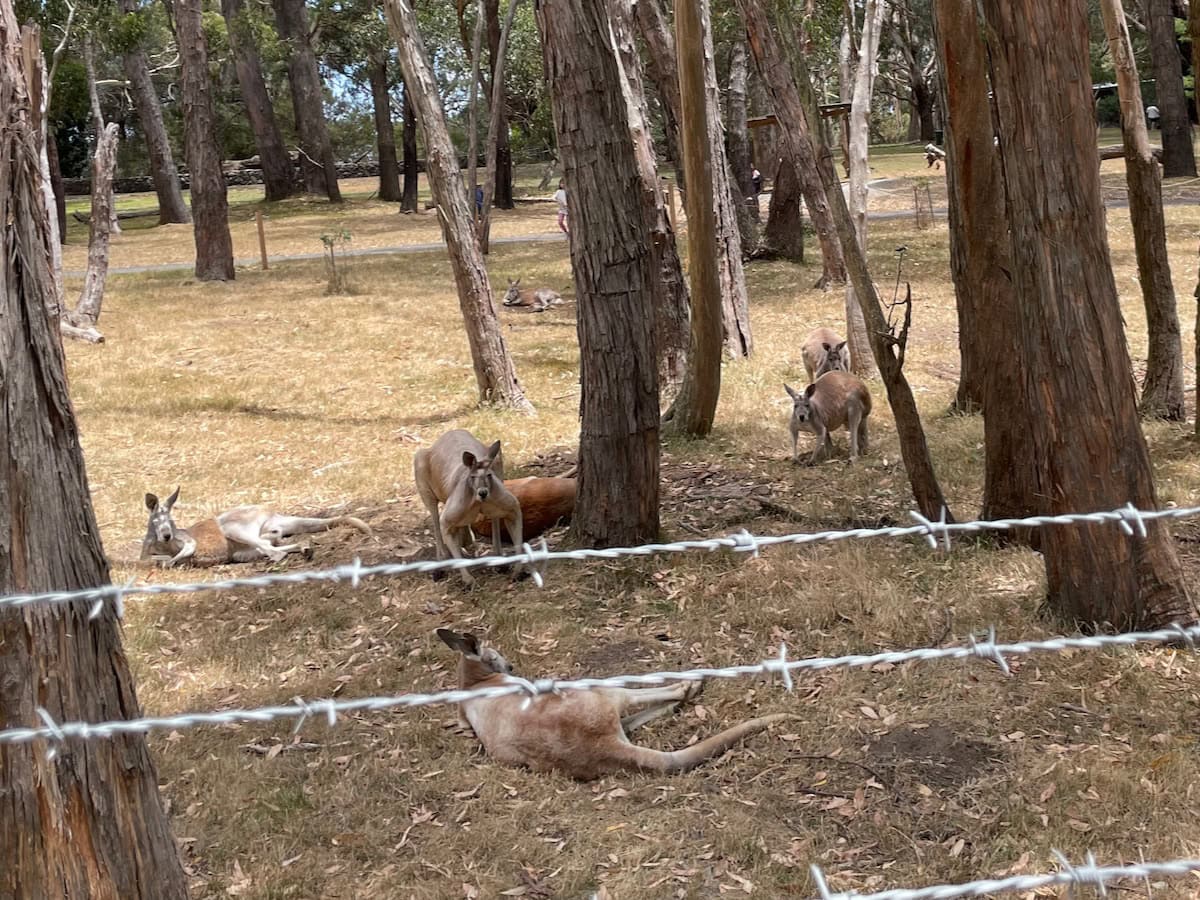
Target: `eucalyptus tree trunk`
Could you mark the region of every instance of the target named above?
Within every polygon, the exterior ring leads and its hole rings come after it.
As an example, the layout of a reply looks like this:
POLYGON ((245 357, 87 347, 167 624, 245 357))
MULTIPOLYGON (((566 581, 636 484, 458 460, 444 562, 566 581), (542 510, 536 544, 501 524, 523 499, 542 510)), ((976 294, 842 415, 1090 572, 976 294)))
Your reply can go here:
POLYGON ((385 8, 406 85, 406 97, 410 97, 424 137, 427 173, 455 277, 481 402, 510 407, 533 414, 532 404, 527 400, 518 381, 513 360, 504 341, 493 294, 477 239, 456 152, 448 132, 440 94, 410 0, 386 0, 385 8))
MULTIPOLYGON (((1200 76, 1200 2, 1193 0, 1190 5, 1188 20, 1189 35, 1191 39, 1192 57, 1192 71, 1194 75, 1200 76)), ((1198 308, 1194 333, 1195 353, 1194 359, 1198 361, 1197 369, 1200 369, 1200 275, 1198 275, 1197 285, 1194 293, 1198 308)), ((1196 434, 1200 437, 1200 378, 1198 376, 1196 394, 1196 434)), ((1198 110, 1200 108, 1200 92, 1195 95, 1198 110)))
POLYGON ((804 246, 802 201, 803 197, 799 178, 789 158, 783 158, 778 161, 768 208, 768 214, 763 241, 763 249, 771 255, 800 263, 804 261, 804 246))
MULTIPOLYGON (((67 383, 58 319, 47 312, 55 303, 51 274, 49 213, 42 194, 39 149, 42 138, 25 79, 33 75, 22 62, 20 35, 10 3, 0 1, 0 223, 0 371, 0 508, 0 595, 90 588, 109 583, 108 568, 90 498, 79 435, 67 383)), ((128 735, 54 745, 42 739, 25 743, 0 743, 0 835, 0 896, 16 898, 107 897, 135 900, 185 900, 188 886, 160 797, 156 772, 143 735, 128 735)), ((54 721, 105 721, 141 715, 114 604, 104 602, 93 617, 92 603, 78 602, 0 608, 0 730, 45 727, 39 708, 54 721)))
MULTIPOLYGON (((94 55, 94 40, 90 35, 84 38, 83 51, 95 142, 97 146, 105 129, 105 121, 99 95, 94 55)), ((116 206, 114 197, 109 197, 108 207, 110 220, 109 227, 111 234, 118 234, 122 233, 117 214, 116 206)), ((112 191, 112 184, 110 179, 109 190, 112 191)))
POLYGON ((505 113, 504 75, 506 50, 518 0, 509 0, 508 9, 498 41, 492 50, 492 94, 490 106, 490 118, 486 146, 485 178, 479 227, 480 244, 485 255, 489 250, 491 210, 494 200, 497 205, 504 205, 497 193, 498 167, 507 170, 507 208, 512 208, 511 185, 511 156, 504 162, 499 159, 501 149, 508 154, 507 123, 505 113))
POLYGON ((660 386, 665 394, 678 389, 686 372, 691 333, 689 321, 690 301, 687 281, 684 275, 674 232, 659 179, 646 103, 640 59, 634 37, 635 32, 629 0, 607 0, 618 57, 622 91, 628 108, 627 116, 640 178, 648 241, 654 256, 659 277, 656 281, 655 312, 659 364, 660 386))
MULTIPOLYGON (((36 149, 39 159, 40 186, 46 211, 46 224, 50 231, 50 257, 49 276, 51 289, 46 293, 47 311, 51 318, 57 320, 65 308, 64 299, 62 252, 66 229, 65 206, 60 173, 57 182, 58 188, 56 192, 53 173, 58 163, 56 145, 52 146, 54 134, 46 125, 53 84, 53 68, 47 75, 40 28, 35 25, 26 25, 20 31, 20 51, 22 75, 26 80, 25 90, 30 102, 31 124, 38 142, 36 149)), ((8 46, 0 46, 0 52, 9 52, 8 46)), ((70 20, 66 25, 69 34, 70 20)))
POLYGON ((312 40, 312 35, 304 0, 272 0, 280 39, 286 46, 288 77, 300 147, 301 167, 305 189, 309 193, 326 195, 331 202, 341 202, 336 165, 324 112, 324 93, 312 40))
POLYGON ((495 180, 492 194, 495 207, 505 209, 514 209, 513 186, 513 168, 510 144, 506 94, 503 68, 504 48, 512 22, 515 5, 511 1, 505 23, 502 27, 499 12, 499 0, 485 0, 485 5, 490 61, 489 66, 492 102, 491 114, 495 129, 495 139, 488 145, 494 147, 496 158, 493 176, 495 180))
POLYGON ((209 71, 207 45, 203 30, 201 0, 175 0, 173 6, 181 60, 181 86, 186 158, 189 172, 196 253, 195 275, 199 281, 233 280, 235 275, 231 237, 228 220, 227 188, 221 165, 221 153, 217 140, 218 131, 212 96, 213 90, 209 71))
POLYGON ((64 315, 65 321, 73 328, 65 330, 66 334, 99 343, 104 339, 96 329, 104 295, 109 263, 109 226, 112 197, 112 183, 115 166, 118 125, 110 122, 103 130, 96 148, 93 163, 91 193, 91 213, 89 230, 88 263, 83 287, 78 303, 73 311, 64 315))
POLYGON ((667 145, 676 166, 676 178, 681 194, 686 194, 686 184, 682 160, 682 140, 680 134, 680 104, 679 77, 674 48, 674 39, 661 0, 634 0, 633 5, 638 29, 646 48, 647 75, 658 91, 662 111, 667 145))
POLYGON ((1017 365, 1017 312, 1011 284, 1012 250, 1008 235, 1002 167, 994 139, 987 52, 975 3, 962 0, 934 0, 933 20, 939 75, 944 81, 943 93, 946 112, 946 175, 949 199, 949 229, 952 275, 955 287, 961 364, 955 406, 963 414, 982 410, 984 417, 984 492, 981 517, 991 519, 1031 516, 1036 505, 1032 484, 1009 476, 1014 465, 1027 466, 1032 447, 1024 430, 1010 426, 1027 414, 1026 384, 1017 365))
POLYGON ((403 127, 402 132, 403 154, 403 190, 401 202, 401 212, 418 212, 418 185, 419 181, 416 114, 406 84, 403 90, 403 127))
POLYGON ((384 50, 372 53, 368 63, 368 75, 372 93, 373 113, 376 132, 379 164, 379 200, 394 202, 402 199, 399 177, 399 165, 396 151, 394 127, 392 118, 387 69, 387 54, 384 50))
POLYGON ((1161 196, 1162 179, 1149 142, 1136 63, 1121 0, 1100 0, 1110 55, 1114 62, 1118 86, 1130 215, 1133 229, 1139 279, 1147 318, 1149 340, 1147 367, 1141 400, 1141 415, 1176 420, 1185 419, 1182 341, 1168 256, 1165 225, 1161 196))
MULTIPOLYGON (((191 222, 191 214, 184 200, 180 181, 163 118, 160 99, 152 81, 145 54, 140 46, 135 45, 126 51, 123 57, 123 68, 132 91, 147 149, 149 165, 159 205, 159 224, 185 224, 191 222)), ((125 15, 135 14, 138 9, 137 0, 121 0, 121 10, 125 15)))
MULTIPOLYGON (((1016 460, 1008 476, 1031 484, 1042 514, 1109 509, 1131 504, 1140 509, 1157 508, 1153 473, 1136 406, 1134 384, 1107 243, 1089 73, 1089 28, 1084 4, 1047 4, 1042 0, 982 0, 1006 196, 1007 219, 1013 247, 1013 289, 1017 305, 1016 350, 1030 398, 1027 414, 1007 425, 1026 431, 1034 449, 1026 459, 1016 460), (1027 135, 1039 135, 1037 154, 1028 153, 1027 135)), ((1198 616, 1166 524, 1146 522, 1144 538, 1102 525, 1044 529, 1039 539, 1047 574, 1048 606, 1065 618, 1126 629, 1195 622, 1198 616)))
POLYGON ((1163 177, 1195 177, 1197 172, 1192 133, 1183 81, 1182 66, 1176 39, 1172 0, 1143 0, 1156 90, 1156 103, 1160 111, 1163 177))
MULTIPOLYGON (((481 85, 482 45, 486 22, 484 0, 477 0, 476 18, 473 41, 470 52, 471 76, 468 98, 468 150, 467 163, 468 169, 467 184, 473 217, 477 217, 478 213, 476 197, 478 186, 477 170, 478 166, 479 112, 479 102, 481 85)), ((466 22, 460 15, 460 22, 466 22)))
POLYGON ((726 151, 735 192, 737 218, 743 249, 751 254, 758 248, 760 218, 757 193, 754 188, 752 156, 747 124, 747 96, 748 68, 744 41, 736 41, 731 45, 727 97, 726 130, 726 151))
POLYGON ((266 201, 278 201, 291 196, 296 188, 295 171, 283 140, 263 74, 261 60, 254 35, 249 25, 243 0, 221 0, 221 11, 227 27, 227 33, 243 104, 253 133, 262 171, 266 201))
MULTIPOLYGON (((864 18, 851 96, 851 109, 848 122, 850 175, 849 180, 849 205, 859 250, 865 255, 867 247, 868 165, 868 146, 871 106, 875 79, 878 71, 877 58, 884 8, 883 0, 865 0, 864 18)), ((862 378, 876 374, 861 306, 857 298, 853 282, 848 282, 845 295, 845 308, 848 346, 850 351, 852 372, 862 378)))
POLYGON ((606 0, 539 0, 536 10, 558 145, 571 206, 570 249, 577 296, 582 395, 577 507, 571 525, 578 544, 597 547, 637 544, 657 538, 659 527, 659 399, 654 321, 657 272, 648 242, 642 180, 627 122, 627 101, 622 92, 619 54, 613 45, 606 0))

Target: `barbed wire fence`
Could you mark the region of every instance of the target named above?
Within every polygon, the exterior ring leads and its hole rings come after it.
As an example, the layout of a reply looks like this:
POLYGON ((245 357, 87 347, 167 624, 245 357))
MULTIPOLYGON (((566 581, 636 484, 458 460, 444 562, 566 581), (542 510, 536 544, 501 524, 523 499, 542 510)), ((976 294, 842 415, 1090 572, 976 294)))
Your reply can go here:
MULTIPOLYGON (((544 696, 570 692, 654 685, 676 682, 778 675, 787 691, 793 690, 793 673, 978 658, 993 663, 1008 676, 1008 656, 1164 644, 1182 645, 1195 650, 1200 642, 1200 626, 1175 626, 1158 630, 1107 635, 1062 636, 1036 641, 998 643, 994 628, 982 639, 971 635, 965 644, 827 657, 789 658, 785 644, 770 658, 742 665, 564 680, 509 677, 505 685, 477 689, 389 695, 350 699, 293 700, 293 704, 97 722, 56 722, 45 708, 36 708, 42 726, 0 730, 0 745, 46 741, 46 755, 52 759, 69 740, 100 740, 122 735, 199 727, 295 720, 293 735, 312 717, 323 716, 331 727, 345 714, 460 703, 468 700, 524 695, 523 709, 544 696)), ((758 555, 765 548, 856 540, 921 537, 933 548, 950 549, 953 535, 1063 526, 1117 524, 1131 539, 1146 538, 1148 521, 1200 517, 1200 507, 1143 511, 1131 505, 1109 511, 968 522, 933 521, 914 512, 915 525, 759 536, 744 531, 720 537, 619 548, 548 551, 543 539, 538 550, 525 543, 520 552, 505 556, 364 565, 358 560, 331 568, 267 574, 208 582, 107 585, 88 589, 0 596, 0 612, 40 604, 90 603, 89 620, 99 617, 107 600, 122 618, 125 598, 260 588, 314 582, 347 582, 357 589, 363 579, 519 565, 528 567, 537 586, 544 586, 542 566, 552 562, 623 558, 722 550, 758 555)), ((1083 866, 1073 866, 1058 853, 1060 872, 871 893, 831 892, 821 869, 814 865, 810 872, 822 900, 937 900, 1002 893, 1027 892, 1053 886, 1094 887, 1103 897, 1106 884, 1128 878, 1173 877, 1200 871, 1200 859, 1100 867, 1090 855, 1083 866)))

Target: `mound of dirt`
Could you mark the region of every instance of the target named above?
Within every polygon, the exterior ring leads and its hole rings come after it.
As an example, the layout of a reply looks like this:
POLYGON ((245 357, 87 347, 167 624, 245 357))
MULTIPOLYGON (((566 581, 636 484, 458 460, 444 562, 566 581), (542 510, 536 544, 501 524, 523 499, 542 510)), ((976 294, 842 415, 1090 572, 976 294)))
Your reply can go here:
POLYGON ((959 787, 1001 762, 1004 754, 997 747, 985 742, 962 737, 941 724, 921 728, 902 727, 886 734, 871 746, 867 755, 872 767, 887 769, 893 781, 913 779, 930 787, 959 787))

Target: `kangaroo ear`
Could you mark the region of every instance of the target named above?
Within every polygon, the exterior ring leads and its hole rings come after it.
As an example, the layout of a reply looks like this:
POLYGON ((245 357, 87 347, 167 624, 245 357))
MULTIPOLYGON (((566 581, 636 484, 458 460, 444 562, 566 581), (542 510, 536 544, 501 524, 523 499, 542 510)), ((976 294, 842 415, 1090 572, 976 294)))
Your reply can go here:
POLYGON ((509 286, 515 286, 516 282, 511 278, 507 279, 509 286))
POLYGON ((848 342, 844 340, 839 343, 833 348, 834 352, 839 353, 845 349, 848 342))
POLYGON ((173 507, 179 496, 180 488, 178 485, 174 492, 169 496, 165 502, 165 507, 169 510, 173 507))
POLYGON ((806 398, 811 398, 815 392, 816 388, 815 382, 807 386, 805 390, 804 394, 806 398))
POLYGON ((491 462, 495 461, 499 454, 501 449, 501 441, 497 439, 488 449, 488 461, 491 462))
POLYGON ((436 632, 437 636, 448 646, 455 651, 471 655, 478 655, 478 641, 473 635, 458 633, 448 629, 438 628, 436 632))
POLYGON ((784 386, 786 391, 790 397, 794 400, 799 398, 799 394, 785 382, 784 386))
POLYGON ((144 499, 146 507, 150 512, 154 511, 158 504, 158 496, 152 493, 146 493, 144 499))
POLYGON ((475 455, 469 451, 463 451, 462 458, 462 463, 469 469, 474 468, 477 461, 475 455))

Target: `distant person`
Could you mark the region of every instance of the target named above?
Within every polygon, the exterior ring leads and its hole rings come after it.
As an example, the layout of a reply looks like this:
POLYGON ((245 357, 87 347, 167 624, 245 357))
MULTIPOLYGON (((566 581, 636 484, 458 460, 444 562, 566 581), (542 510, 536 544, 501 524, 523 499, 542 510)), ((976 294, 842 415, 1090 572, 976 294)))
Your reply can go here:
POLYGON ((1146 116, 1150 130, 1154 130, 1159 128, 1160 120, 1160 109, 1155 105, 1149 105, 1146 110, 1146 116))
POLYGON ((756 168, 752 166, 752 182, 755 195, 761 194, 763 183, 763 177, 760 171, 756 168))
POLYGON ((476 213, 478 217, 482 217, 484 196, 484 189, 481 185, 477 185, 475 191, 475 199, 476 213))
POLYGON ((557 190, 554 195, 554 200, 557 205, 557 224, 561 231, 565 233, 569 233, 569 228, 567 222, 568 213, 567 198, 565 187, 565 181, 560 179, 557 190))

